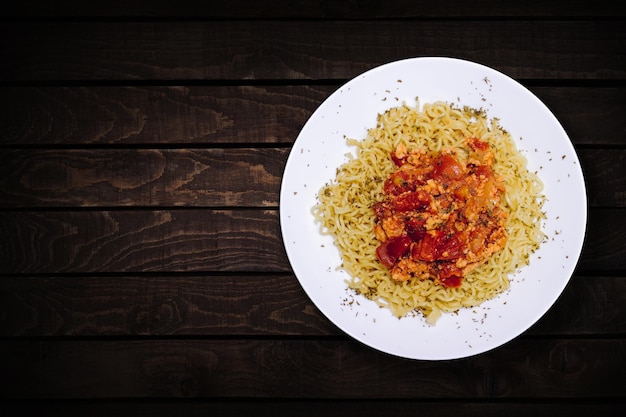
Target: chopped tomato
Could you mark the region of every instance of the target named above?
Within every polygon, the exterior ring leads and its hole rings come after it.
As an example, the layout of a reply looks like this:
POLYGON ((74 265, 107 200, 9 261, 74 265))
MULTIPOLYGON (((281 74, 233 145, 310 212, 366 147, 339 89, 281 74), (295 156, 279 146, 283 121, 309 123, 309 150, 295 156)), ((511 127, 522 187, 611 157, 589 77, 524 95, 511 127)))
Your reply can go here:
POLYGON ((372 207, 373 210, 377 218, 381 219, 385 217, 391 216, 391 213, 383 202, 376 202, 372 207))
POLYGON ((450 287, 455 288, 460 286, 462 282, 462 277, 457 275, 456 275, 441 279, 442 284, 447 287, 450 287))
POLYGON ((408 252, 412 240, 407 236, 398 236, 390 239, 381 244, 376 251, 379 260, 388 268, 392 267, 395 264, 396 260, 408 252))
POLYGON ((429 262, 440 261, 448 261, 460 258, 464 254, 465 246, 458 234, 448 235, 439 230, 431 233, 424 233, 423 237, 414 245, 411 256, 416 260, 421 260, 429 262))
POLYGON ((400 170, 391 175, 384 183, 383 190, 385 194, 395 195, 399 195, 405 192, 415 190, 415 186, 414 182, 410 181, 410 176, 404 171, 400 170))
POLYGON ((478 151, 484 151, 488 149, 489 147, 488 143, 485 142, 478 138, 469 138, 467 142, 468 144, 473 150, 478 151))
POLYGON ((454 190, 454 194, 457 199, 466 200, 470 195, 470 187, 466 184, 461 184, 454 190))
POLYGON ((408 236, 414 241, 420 241, 424 237, 426 233, 426 229, 424 225, 424 221, 414 218, 407 221, 405 228, 408 236))
POLYGON ((431 196, 427 193, 423 191, 416 192, 412 192, 403 194, 397 197, 393 202, 393 207, 396 211, 403 212, 415 210, 420 210, 425 208, 429 206, 431 200, 431 196))
POLYGON ((454 264, 448 263, 442 263, 439 267, 439 278, 443 285, 447 287, 457 287, 461 285, 462 281, 462 277, 461 272, 454 264))
POLYGON ((446 181, 457 180, 463 177, 465 171, 463 166, 458 162, 456 158, 448 154, 442 154, 435 160, 434 169, 432 173, 433 178, 442 179, 440 180, 446 181))
POLYGON ((475 174, 478 177, 484 177, 486 178, 492 176, 492 172, 493 172, 489 167, 482 165, 478 166, 471 169, 471 173, 475 174))
POLYGON ((436 253, 436 260, 451 260, 460 258, 464 252, 465 246, 462 240, 458 234, 446 235, 445 234, 439 238, 437 242, 436 253))
POLYGON ((400 143, 392 153, 391 151, 391 158, 395 165, 399 167, 403 165, 406 161, 408 154, 406 147, 404 144, 400 143))
POLYGON ((395 151, 391 153, 391 158, 395 165, 399 167, 403 165, 406 161, 406 155, 403 156, 405 157, 399 157, 397 153, 395 151))
POLYGON ((436 240, 430 233, 426 233, 421 240, 414 245, 411 255, 414 260, 420 260, 428 262, 432 262, 436 260, 437 256, 436 240))

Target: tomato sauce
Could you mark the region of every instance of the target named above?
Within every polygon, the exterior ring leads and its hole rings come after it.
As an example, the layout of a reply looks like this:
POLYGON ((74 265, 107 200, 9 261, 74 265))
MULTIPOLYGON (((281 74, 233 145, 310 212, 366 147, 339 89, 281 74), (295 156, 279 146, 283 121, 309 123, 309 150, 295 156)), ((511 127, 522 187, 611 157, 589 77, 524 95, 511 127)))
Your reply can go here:
POLYGON ((402 144, 392 152, 391 157, 397 168, 385 181, 383 187, 383 199, 372 206, 378 221, 373 231, 380 243, 376 251, 379 261, 390 270, 391 278, 397 281, 405 281, 411 279, 429 279, 448 287, 460 287, 464 276, 504 246, 507 236, 505 226, 507 214, 500 204, 504 186, 493 170, 493 156, 488 143, 476 138, 471 138, 466 141, 470 150, 468 158, 461 160, 454 150, 445 150, 439 153, 429 153, 423 150, 408 151, 402 144))

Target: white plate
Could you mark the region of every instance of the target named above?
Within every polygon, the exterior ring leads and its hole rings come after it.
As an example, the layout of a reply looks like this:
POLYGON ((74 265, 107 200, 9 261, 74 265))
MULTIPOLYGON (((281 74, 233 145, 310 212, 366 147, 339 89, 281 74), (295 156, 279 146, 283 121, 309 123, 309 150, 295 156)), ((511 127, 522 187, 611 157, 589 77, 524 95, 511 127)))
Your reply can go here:
POLYGON ((323 102, 307 122, 297 138, 287 161, 280 193, 280 221, 285 248, 294 272, 305 291, 319 310, 344 332, 370 347, 400 357, 429 360, 455 359, 475 355, 503 345, 528 329, 553 305, 569 281, 579 258, 585 234, 587 215, 586 191, 580 164, 570 139, 551 111, 535 96, 514 80, 495 70, 479 64, 456 59, 435 57, 409 59, 386 64, 368 71, 346 83, 323 102), (528 158, 529 170, 538 172, 545 185, 547 220, 543 223, 548 239, 532 257, 530 264, 512 275, 510 289, 476 308, 459 310, 458 314, 443 314, 435 326, 427 325, 422 316, 398 318, 364 297, 353 295, 345 283, 346 274, 335 269, 342 262, 331 237, 321 235, 310 210, 316 202, 316 194, 325 183, 334 179, 336 170, 354 149, 346 145, 344 137, 364 138, 368 128, 376 127, 376 115, 404 102, 414 105, 416 96, 422 103, 442 101, 486 110, 489 118, 498 117, 502 126, 511 133, 520 150, 528 158))

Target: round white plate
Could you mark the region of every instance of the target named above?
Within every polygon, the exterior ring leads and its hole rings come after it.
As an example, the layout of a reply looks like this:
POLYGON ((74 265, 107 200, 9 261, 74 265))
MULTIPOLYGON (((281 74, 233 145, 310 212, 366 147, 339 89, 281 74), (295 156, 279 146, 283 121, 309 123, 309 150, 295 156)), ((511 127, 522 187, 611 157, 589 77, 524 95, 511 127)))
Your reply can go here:
POLYGON ((475 63, 457 59, 432 57, 408 59, 383 65, 368 71, 346 83, 323 102, 306 123, 294 144, 287 161, 280 192, 280 224, 287 255, 300 284, 319 310, 343 331, 355 339, 377 350, 401 357, 428 360, 443 360, 472 356, 503 345, 528 329, 553 305, 568 283, 579 258, 586 230, 587 206, 585 185, 579 161, 571 142, 558 120, 540 100, 517 82, 494 69, 475 63), (375 127, 377 115, 404 102, 415 106, 417 96, 422 103, 445 101, 457 105, 485 109, 489 118, 498 117, 504 129, 508 130, 527 159, 530 171, 537 171, 545 186, 547 220, 542 224, 548 239, 532 257, 530 265, 522 268, 510 277, 511 285, 509 290, 475 308, 461 310, 454 314, 444 314, 434 326, 428 325, 420 314, 399 319, 373 302, 348 290, 345 273, 336 269, 342 262, 330 236, 322 236, 311 212, 317 193, 323 185, 335 178, 336 168, 347 161, 346 154, 355 150, 346 145, 345 137, 364 138, 369 128, 375 127))

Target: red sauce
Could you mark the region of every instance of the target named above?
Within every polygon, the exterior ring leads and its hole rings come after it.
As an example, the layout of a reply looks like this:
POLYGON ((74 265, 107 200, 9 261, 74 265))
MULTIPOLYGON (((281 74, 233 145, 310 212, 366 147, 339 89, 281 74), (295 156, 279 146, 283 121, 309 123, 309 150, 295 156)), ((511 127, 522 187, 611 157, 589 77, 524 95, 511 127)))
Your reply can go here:
POLYGON ((385 180, 383 188, 384 198, 372 206, 378 220, 374 231, 380 243, 376 252, 381 263, 390 270, 391 276, 395 281, 405 281, 411 279, 429 279, 448 287, 459 287, 465 275, 503 247, 507 237, 505 227, 507 214, 502 208, 500 202, 504 187, 492 168, 493 156, 488 143, 476 138, 467 140, 470 152, 469 157, 463 161, 451 150, 435 154, 417 150, 409 152, 401 145, 390 155, 398 169, 385 180))

